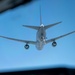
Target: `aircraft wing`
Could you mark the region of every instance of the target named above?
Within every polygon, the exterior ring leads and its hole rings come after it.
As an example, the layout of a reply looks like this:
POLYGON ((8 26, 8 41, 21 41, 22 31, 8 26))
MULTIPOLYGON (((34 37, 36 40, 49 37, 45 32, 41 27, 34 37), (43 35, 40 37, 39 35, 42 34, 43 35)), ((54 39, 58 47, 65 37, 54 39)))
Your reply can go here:
POLYGON ((8 37, 2 36, 0 36, 2 38, 3 38, 16 41, 25 43, 30 44, 36 44, 36 42, 35 41, 31 41, 18 39, 8 37))
POLYGON ((44 26, 45 30, 58 24, 62 22, 61 21, 53 24, 47 25, 45 27, 44 26))
POLYGON ((75 31, 71 31, 73 32, 70 32, 66 34, 56 37, 46 41, 46 43, 48 43, 59 39, 66 36, 71 34, 74 33, 75 33, 75 31))

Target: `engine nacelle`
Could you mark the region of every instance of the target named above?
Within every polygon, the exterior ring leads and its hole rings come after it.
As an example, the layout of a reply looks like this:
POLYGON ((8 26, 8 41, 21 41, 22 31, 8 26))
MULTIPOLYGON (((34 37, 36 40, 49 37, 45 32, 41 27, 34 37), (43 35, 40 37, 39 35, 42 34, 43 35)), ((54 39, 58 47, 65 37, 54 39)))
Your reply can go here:
POLYGON ((53 43, 52 43, 53 48, 54 47, 58 44, 54 41, 53 43))
POLYGON ((29 45, 27 44, 23 47, 25 47, 25 49, 29 49, 29 45))

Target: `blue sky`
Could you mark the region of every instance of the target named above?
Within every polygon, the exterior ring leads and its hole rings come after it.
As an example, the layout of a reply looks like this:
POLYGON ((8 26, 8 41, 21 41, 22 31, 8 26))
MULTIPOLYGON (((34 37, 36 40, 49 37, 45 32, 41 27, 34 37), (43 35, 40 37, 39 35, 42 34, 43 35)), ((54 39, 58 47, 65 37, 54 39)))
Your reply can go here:
MULTIPOLYGON (((39 26, 40 24, 40 13, 39 6, 41 5, 42 16, 43 24, 46 25, 61 21, 62 21, 62 23, 47 30, 47 37, 48 39, 56 37, 69 32, 75 30, 75 1, 73 0, 38 0, 31 3, 32 4, 23 5, 15 9, 11 10, 9 10, 0 15, 0 35, 16 38, 26 40, 36 40, 36 30, 29 29, 22 26, 23 25, 30 25, 39 26)), ((67 36, 56 41, 58 45, 54 48, 51 44, 53 43, 50 43, 44 46, 43 50, 39 51, 38 51, 34 45, 30 45, 30 46, 29 50, 25 50, 24 47, 25 43, 22 43, 9 40, 1 38, 0 39, 0 72, 2 71, 19 70, 23 70, 38 68, 48 67, 50 68, 55 67, 61 65, 61 66, 64 65, 67 67, 75 67, 75 34, 74 34, 67 36)))

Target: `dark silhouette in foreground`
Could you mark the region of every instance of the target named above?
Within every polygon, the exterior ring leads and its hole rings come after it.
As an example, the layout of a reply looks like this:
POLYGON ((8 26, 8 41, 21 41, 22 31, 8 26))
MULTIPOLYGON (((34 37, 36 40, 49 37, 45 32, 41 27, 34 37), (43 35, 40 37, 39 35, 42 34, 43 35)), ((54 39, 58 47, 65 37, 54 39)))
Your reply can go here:
POLYGON ((14 74, 12 75, 16 74, 19 75, 17 74, 22 75, 75 75, 75 69, 69 68, 67 68, 63 67, 65 68, 59 67, 61 68, 53 68, 43 69, 33 70, 23 71, 19 71, 9 72, 1 73, 0 75, 3 74, 7 74, 5 75, 11 74, 9 75, 14 74))

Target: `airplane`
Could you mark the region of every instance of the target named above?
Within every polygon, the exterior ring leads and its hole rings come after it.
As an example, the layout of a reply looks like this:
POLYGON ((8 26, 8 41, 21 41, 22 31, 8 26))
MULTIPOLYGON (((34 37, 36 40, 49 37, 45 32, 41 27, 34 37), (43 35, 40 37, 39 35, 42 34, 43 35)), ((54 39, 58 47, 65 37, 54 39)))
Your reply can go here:
POLYGON ((61 21, 56 23, 51 24, 44 26, 43 22, 42 24, 41 10, 40 11, 40 26, 33 26, 23 25, 23 27, 26 27, 37 30, 36 39, 36 41, 23 40, 14 38, 12 38, 4 36, 0 36, 2 38, 3 38, 16 41, 24 43, 26 43, 25 47, 24 45, 25 49, 29 49, 29 44, 31 44, 35 45, 38 50, 42 50, 45 44, 51 43, 52 41, 52 45, 54 48, 57 44, 56 40, 57 40, 68 35, 75 33, 75 31, 70 32, 66 34, 53 38, 52 38, 48 40, 47 39, 46 34, 46 30, 61 23, 61 21))

